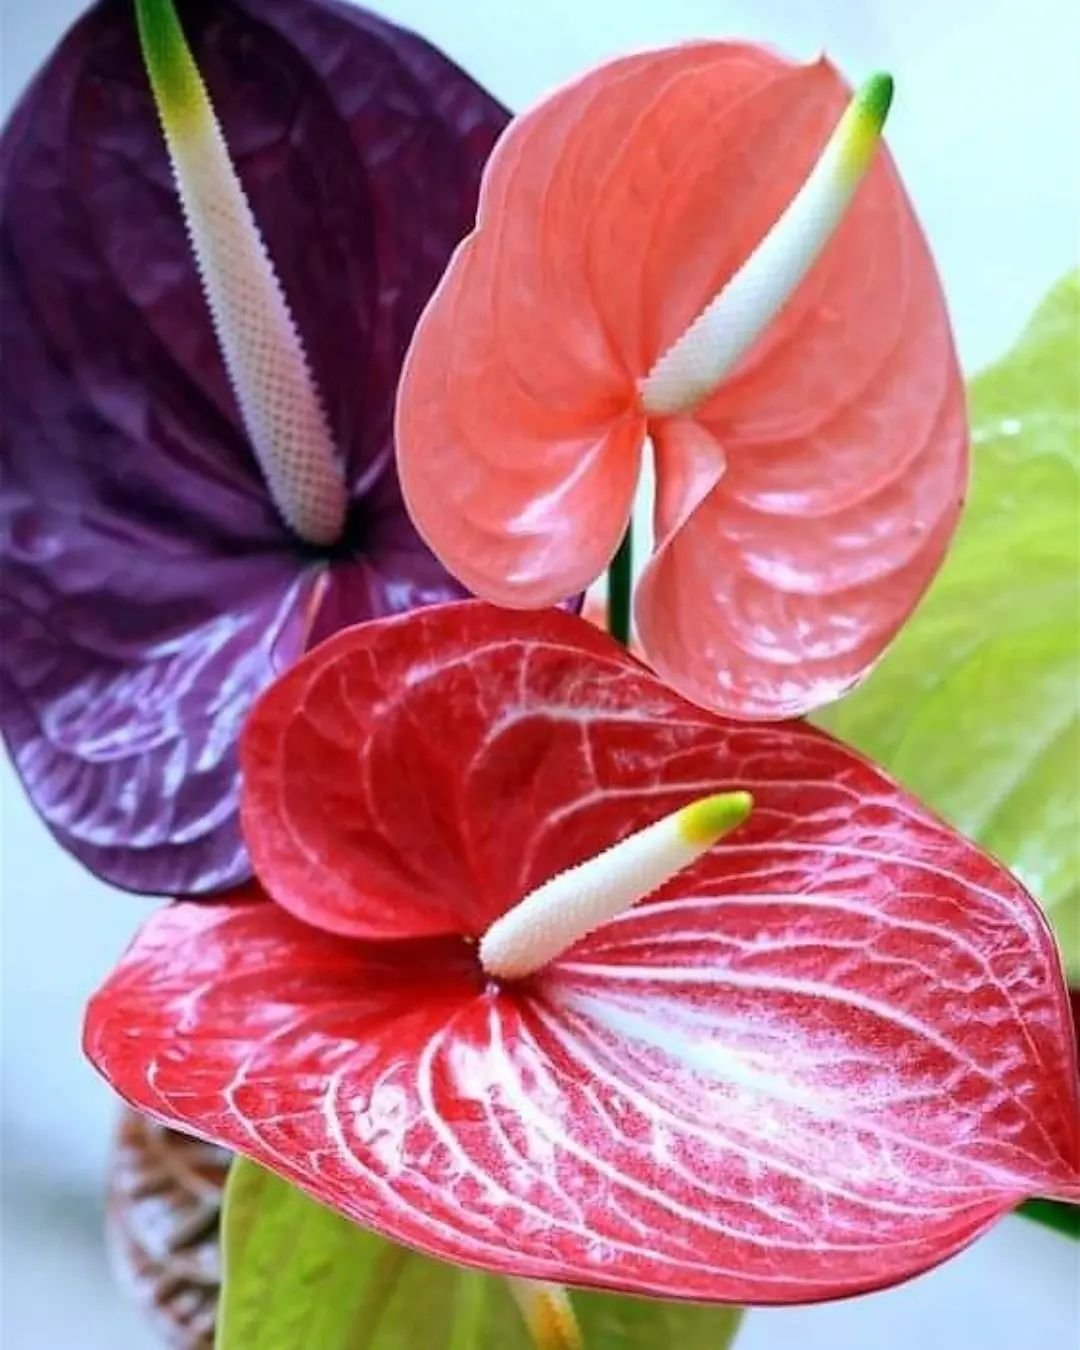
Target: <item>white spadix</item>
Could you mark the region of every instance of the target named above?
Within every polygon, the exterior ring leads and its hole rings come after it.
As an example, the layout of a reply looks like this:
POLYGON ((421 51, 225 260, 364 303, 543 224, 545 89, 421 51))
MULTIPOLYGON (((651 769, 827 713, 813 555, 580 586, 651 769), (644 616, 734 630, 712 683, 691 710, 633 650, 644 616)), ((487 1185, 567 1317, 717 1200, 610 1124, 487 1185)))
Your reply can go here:
POLYGON ((341 537, 347 507, 344 474, 307 358, 279 281, 227 149, 203 83, 170 0, 136 0, 140 40, 197 265, 218 340, 250 441, 278 511, 296 534, 314 545, 330 545, 341 537))
POLYGON ((753 804, 749 792, 737 791, 704 797, 636 832, 605 851, 553 877, 533 891, 492 925, 480 942, 479 955, 482 968, 494 978, 517 979, 536 972, 589 933, 642 900, 694 861, 747 818, 753 804))
POLYGON ((687 412, 708 397, 785 304, 831 238, 872 161, 892 98, 893 83, 889 74, 873 75, 852 99, 805 183, 749 258, 679 338, 660 357, 639 386, 643 409, 649 416, 687 412))

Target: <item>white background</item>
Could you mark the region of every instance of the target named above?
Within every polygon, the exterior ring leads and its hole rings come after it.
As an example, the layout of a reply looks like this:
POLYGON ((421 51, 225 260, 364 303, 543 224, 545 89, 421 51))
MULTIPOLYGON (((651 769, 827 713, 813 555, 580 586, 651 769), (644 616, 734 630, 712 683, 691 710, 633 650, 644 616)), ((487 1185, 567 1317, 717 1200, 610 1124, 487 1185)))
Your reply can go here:
MULTIPOLYGON (((966 369, 973 370, 1006 348, 1045 289, 1077 260, 1080 182, 1075 156, 1080 115, 1080 17, 1069 0, 629 0, 384 0, 380 11, 431 38, 515 110, 599 59, 640 47, 693 37, 746 35, 808 59, 824 47, 854 81, 882 66, 898 78, 888 137, 930 236, 942 272, 966 369)), ((147 909, 146 903, 112 893, 63 855, 36 821, 6 764, 0 766, 3 979, 3 1274, 0 1343, 7 1350, 151 1350, 154 1341, 108 1280, 100 1238, 100 1177, 114 1105, 79 1056, 80 1009, 147 909)), ((738 1350, 1013 1350, 1080 1345, 1080 1248, 1014 1217, 959 1259, 904 1288, 842 1304, 752 1313, 738 1350)), ((3 112, 81 6, 74 0, 0 0, 3 112)))

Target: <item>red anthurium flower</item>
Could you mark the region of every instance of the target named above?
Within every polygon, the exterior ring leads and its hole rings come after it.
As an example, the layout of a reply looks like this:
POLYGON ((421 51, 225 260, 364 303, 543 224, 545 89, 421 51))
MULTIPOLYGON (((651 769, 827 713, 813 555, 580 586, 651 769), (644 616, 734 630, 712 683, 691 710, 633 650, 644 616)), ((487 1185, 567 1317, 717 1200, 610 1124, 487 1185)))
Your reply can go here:
POLYGON ((728 723, 682 700, 601 632, 559 611, 512 614, 465 602, 343 631, 308 655, 261 697, 244 735, 244 825, 264 892, 256 884, 209 904, 176 903, 151 919, 88 1010, 85 1048, 112 1085, 138 1109, 250 1155, 359 1222, 443 1258, 514 1274, 671 1297, 742 1302, 807 1302, 897 1282, 950 1256, 1027 1195, 1080 1198, 1076 1065, 1067 998, 1052 940, 1035 904, 1009 875, 847 748, 805 725, 728 723))
POLYGON ((0 485, 0 704, 4 736, 31 798, 61 843, 105 879, 134 890, 195 892, 230 885, 251 875, 239 828, 236 736, 254 696, 315 637, 348 623, 463 594, 416 535, 403 507, 393 459, 392 408, 401 360, 417 316, 474 213, 481 166, 507 115, 493 99, 425 42, 357 9, 327 0, 228 0, 180 5, 194 68, 167 0, 115 0, 95 6, 71 31, 17 108, 3 135, 0 195, 0 284, 3 290, 3 479, 0 485), (274 439, 322 454, 332 472, 328 522, 309 530, 288 499, 313 481, 303 455, 286 464, 295 481, 275 480, 274 439), (198 67, 224 142, 213 162, 214 116, 198 103, 198 67), (167 131, 192 238, 186 232, 158 115, 167 131), (136 11, 152 58, 153 98, 136 27, 136 11), (192 241, 215 309, 201 290, 192 241), (281 286, 267 288, 268 257, 281 286))
POLYGON ((799 68, 758 47, 704 42, 620 59, 566 87, 511 124, 486 168, 475 231, 458 250, 412 339, 397 404, 398 456, 407 505, 421 533, 450 570, 483 598, 512 607, 546 606, 586 586, 610 561, 629 520, 643 444, 652 440, 656 471, 656 551, 637 589, 635 613, 643 649, 658 673, 694 701, 739 718, 790 716, 834 698, 867 671, 932 578, 957 520, 968 466, 964 398, 941 291, 921 231, 887 152, 873 153, 892 92, 887 76, 871 78, 854 101, 827 60, 799 68))

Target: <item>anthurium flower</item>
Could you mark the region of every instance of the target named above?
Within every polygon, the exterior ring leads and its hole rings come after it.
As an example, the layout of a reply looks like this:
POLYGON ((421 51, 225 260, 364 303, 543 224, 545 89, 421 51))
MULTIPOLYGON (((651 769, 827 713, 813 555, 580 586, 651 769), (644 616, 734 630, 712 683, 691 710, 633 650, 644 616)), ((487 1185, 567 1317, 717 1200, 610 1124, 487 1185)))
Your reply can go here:
POLYGON ((173 903, 150 920, 88 1009, 84 1046, 104 1077, 136 1108, 249 1156, 353 1220, 426 1253, 501 1273, 668 1297, 737 1302, 799 1302, 857 1293, 905 1279, 955 1253, 1026 1196, 1080 1197, 1076 1058, 1061 970, 1043 916, 1016 880, 855 753, 808 725, 728 723, 680 698, 607 636, 560 611, 510 614, 470 601, 373 622, 338 634, 307 655, 259 699, 243 737, 244 824, 259 881, 210 903, 173 903))
POLYGON ((397 413, 399 465, 409 511, 436 554, 475 593, 502 606, 542 607, 583 588, 608 565, 629 522, 643 445, 652 441, 656 468, 655 552, 637 587, 635 613, 642 647, 657 672, 692 700, 738 718, 784 716, 829 701, 864 675, 929 584, 955 525, 965 485, 967 453, 963 392, 942 295, 925 241, 888 153, 875 148, 893 90, 888 76, 873 77, 854 99, 828 60, 799 68, 760 47, 700 42, 624 58, 590 72, 510 124, 486 168, 475 229, 457 252, 418 326, 406 361, 397 413))
POLYGON ((4 475, 1 490, 0 702, 4 734, 29 795, 61 843, 105 879, 134 890, 195 892, 230 885, 251 874, 237 820, 236 734, 255 694, 312 639, 360 619, 462 594, 411 528, 393 465, 392 400, 403 352, 417 316, 474 210, 481 165, 506 117, 500 106, 427 43, 359 10, 324 0, 240 0, 180 6, 192 56, 166 0, 98 4, 71 31, 18 106, 3 136, 0 199, 0 284, 3 288, 4 475))

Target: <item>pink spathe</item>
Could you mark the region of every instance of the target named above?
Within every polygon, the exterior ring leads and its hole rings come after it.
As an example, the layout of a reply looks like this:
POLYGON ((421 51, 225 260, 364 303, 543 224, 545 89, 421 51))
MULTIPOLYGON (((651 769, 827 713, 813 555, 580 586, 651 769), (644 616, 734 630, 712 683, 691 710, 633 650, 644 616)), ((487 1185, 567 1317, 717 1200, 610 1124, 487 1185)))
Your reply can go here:
POLYGON ((409 511, 423 536, 450 571, 481 597, 508 607, 543 607, 580 590, 604 571, 627 525, 647 437, 654 446, 657 472, 656 547, 636 592, 635 615, 645 656, 661 676, 694 701, 742 719, 798 714, 838 696, 869 670, 933 577, 958 519, 968 470, 964 397, 943 297, 925 240, 887 151, 881 149, 833 238, 779 314, 711 395, 686 415, 648 418, 637 387, 656 361, 753 252, 807 177, 849 99, 848 88, 827 60, 797 67, 756 46, 703 42, 621 59, 593 71, 510 124, 486 169, 476 228, 458 250, 418 326, 404 370, 396 412, 399 467, 409 511))

